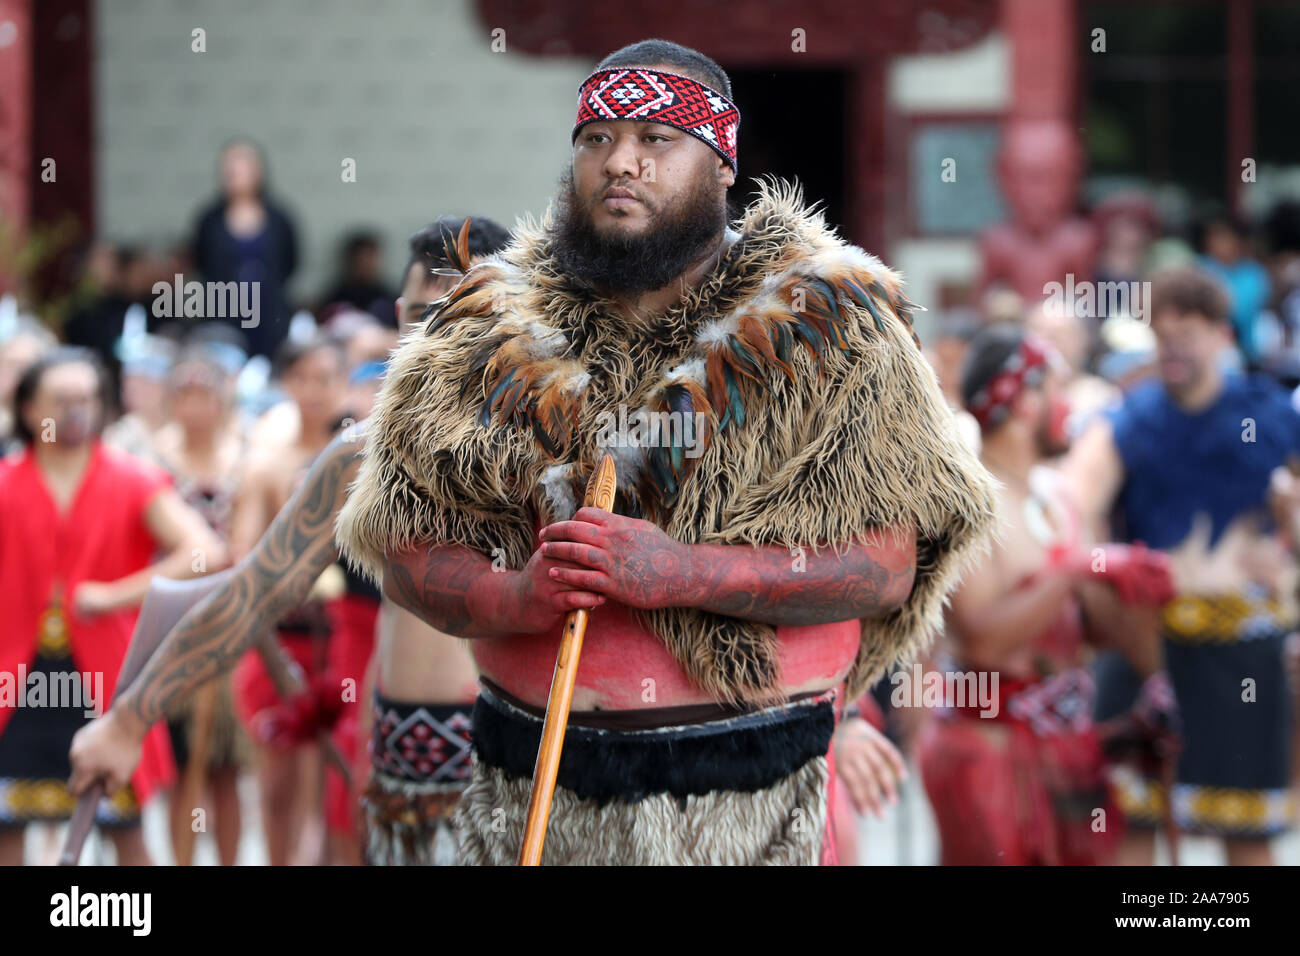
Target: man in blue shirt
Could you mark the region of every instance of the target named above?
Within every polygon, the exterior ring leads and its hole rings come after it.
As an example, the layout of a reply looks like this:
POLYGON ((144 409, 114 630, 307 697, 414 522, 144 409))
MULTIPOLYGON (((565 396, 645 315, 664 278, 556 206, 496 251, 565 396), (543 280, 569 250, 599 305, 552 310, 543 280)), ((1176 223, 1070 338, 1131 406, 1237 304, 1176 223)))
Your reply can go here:
MULTIPOLYGON (((1154 782, 1133 777, 1121 791, 1134 830, 1128 862, 1152 862, 1154 834, 1137 828, 1157 821, 1171 796, 1174 819, 1183 830, 1222 837, 1230 864, 1272 863, 1268 838, 1290 826, 1295 810, 1289 784, 1293 702, 1282 668, 1283 643, 1296 625, 1294 559, 1273 524, 1275 514, 1291 525, 1295 496, 1271 494, 1269 485, 1286 481, 1286 466, 1300 455, 1300 419, 1284 390, 1270 380, 1224 373, 1218 357, 1233 343, 1227 296, 1213 280, 1198 271, 1182 270, 1155 277, 1151 295, 1152 328, 1156 335, 1159 379, 1137 386, 1107 417, 1094 423, 1072 452, 1068 468, 1090 514, 1100 522, 1112 517, 1120 537, 1171 553, 1179 595, 1162 609, 1165 661, 1183 719, 1183 743, 1172 796, 1154 782)), ((1138 682, 1122 661, 1105 658, 1099 665, 1098 716, 1101 720, 1127 708, 1138 682)))

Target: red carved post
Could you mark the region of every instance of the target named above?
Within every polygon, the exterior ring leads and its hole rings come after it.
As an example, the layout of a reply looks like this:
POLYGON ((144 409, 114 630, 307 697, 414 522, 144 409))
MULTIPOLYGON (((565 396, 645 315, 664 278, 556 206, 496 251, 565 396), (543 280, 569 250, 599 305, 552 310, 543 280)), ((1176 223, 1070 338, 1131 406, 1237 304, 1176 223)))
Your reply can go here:
POLYGON ((1011 53, 1012 113, 1014 118, 1057 119, 1073 122, 1077 69, 1078 27, 1074 0, 1001 0, 1002 23, 1011 53))
POLYGON ((847 88, 848 100, 846 112, 855 127, 847 138, 848 155, 846 173, 848 209, 846 226, 853 239, 868 251, 882 255, 886 253, 886 211, 887 167, 884 153, 886 141, 885 63, 882 58, 859 61, 850 71, 847 88))
POLYGON ((31 112, 33 59, 32 52, 32 0, 0 0, 0 251, 0 293, 14 290, 19 277, 9 273, 13 265, 8 252, 18 248, 27 229, 30 213, 30 163, 32 120, 31 112))

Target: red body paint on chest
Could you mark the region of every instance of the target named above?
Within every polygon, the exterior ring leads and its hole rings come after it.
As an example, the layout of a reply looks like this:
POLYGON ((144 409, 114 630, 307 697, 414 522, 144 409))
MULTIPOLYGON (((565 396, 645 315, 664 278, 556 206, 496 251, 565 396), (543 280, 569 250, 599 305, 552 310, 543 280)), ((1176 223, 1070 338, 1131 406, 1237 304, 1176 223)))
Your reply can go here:
MULTIPOLYGON (((574 710, 653 708, 711 701, 711 697, 692 682, 656 635, 639 626, 625 605, 609 602, 591 612, 578 671, 574 710)), ((861 627, 856 620, 816 626, 778 628, 783 685, 792 691, 830 687, 841 681, 857 655, 861 627)), ((518 698, 542 708, 546 705, 560 640, 558 628, 555 634, 529 634, 477 640, 471 645, 481 672, 518 698)))

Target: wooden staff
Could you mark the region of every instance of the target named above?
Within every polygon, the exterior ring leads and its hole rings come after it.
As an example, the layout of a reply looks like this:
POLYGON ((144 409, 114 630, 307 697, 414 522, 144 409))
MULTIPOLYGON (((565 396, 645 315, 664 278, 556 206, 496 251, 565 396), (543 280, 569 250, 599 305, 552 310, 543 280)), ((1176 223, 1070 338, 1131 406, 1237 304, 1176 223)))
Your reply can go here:
MULTIPOLYGON (((120 696, 134 681, 177 622, 193 607, 208 595, 226 583, 233 573, 232 569, 199 579, 177 580, 154 578, 139 613, 131 641, 119 672, 114 695, 120 696)), ((103 781, 96 781, 79 797, 67 833, 59 865, 76 866, 86 839, 94 823, 95 811, 106 790, 103 781)))
MULTIPOLYGON (((576 679, 578 665, 589 616, 587 608, 569 611, 566 617, 554 672, 534 774, 532 794, 519 859, 520 866, 540 866, 545 836, 576 679)), ((612 511, 616 492, 616 472, 612 456, 605 453, 586 490, 584 505, 612 511)))

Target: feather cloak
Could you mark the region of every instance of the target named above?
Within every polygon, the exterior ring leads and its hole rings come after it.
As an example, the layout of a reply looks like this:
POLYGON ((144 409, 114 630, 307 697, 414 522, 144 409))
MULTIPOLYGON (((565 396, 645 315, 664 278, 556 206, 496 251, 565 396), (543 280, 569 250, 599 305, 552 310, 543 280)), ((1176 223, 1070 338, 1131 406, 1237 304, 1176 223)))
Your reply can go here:
MULTIPOLYGON (((912 305, 902 294, 900 277, 866 252, 839 239, 793 185, 762 180, 758 197, 734 226, 741 235, 706 280, 650 325, 631 322, 607 299, 563 273, 550 250, 551 212, 539 223, 522 221, 508 249, 474 266, 428 318, 403 337, 370 421, 365 458, 336 530, 343 553, 378 579, 384 555, 422 543, 459 543, 521 569, 535 548, 535 525, 568 518, 603 451, 615 454, 619 478, 618 511, 651 520, 680 542, 781 546, 812 561, 824 546, 839 552, 892 526, 910 522, 917 530, 917 579, 907 603, 882 618, 863 621, 861 646, 847 685, 854 697, 892 665, 908 665, 927 644, 941 623, 944 601, 965 567, 985 548, 993 522, 993 480, 962 440, 909 323, 912 305)), ((634 612, 665 644, 692 680, 721 701, 762 703, 781 698, 775 627, 696 609, 672 608, 634 612)))

